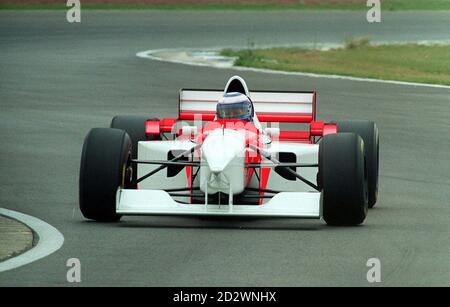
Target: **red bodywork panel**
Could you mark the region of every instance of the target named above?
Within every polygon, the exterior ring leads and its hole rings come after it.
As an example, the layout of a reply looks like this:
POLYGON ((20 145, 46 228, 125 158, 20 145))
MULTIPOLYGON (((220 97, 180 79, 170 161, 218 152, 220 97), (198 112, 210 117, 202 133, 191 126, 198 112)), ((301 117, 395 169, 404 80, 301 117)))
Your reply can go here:
MULTIPOLYGON (((313 143, 313 137, 316 136, 325 136, 324 135, 337 133, 337 124, 330 124, 320 121, 310 121, 310 131, 300 130, 296 130, 292 131, 288 130, 280 130, 279 141, 286 142, 313 143)), ((160 120, 148 120, 146 123, 145 130, 147 135, 158 135, 162 133, 174 133, 179 136, 181 135, 181 129, 176 130, 176 124, 181 119, 171 118, 165 118, 160 120)), ((217 121, 211 120, 204 125, 202 129, 202 138, 207 131, 208 131, 220 128, 225 124, 225 128, 234 129, 248 129, 253 130, 256 134, 257 130, 252 124, 252 128, 247 127, 248 123, 237 120, 217 121)))

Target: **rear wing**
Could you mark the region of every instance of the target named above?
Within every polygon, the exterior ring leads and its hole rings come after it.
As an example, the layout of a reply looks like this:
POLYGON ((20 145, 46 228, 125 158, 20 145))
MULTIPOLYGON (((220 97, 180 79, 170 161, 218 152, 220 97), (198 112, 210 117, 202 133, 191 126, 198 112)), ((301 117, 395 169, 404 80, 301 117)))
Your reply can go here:
MULTIPOLYGON (((250 95, 253 102, 256 114, 260 122, 308 123, 314 121, 316 117, 316 92, 287 92, 265 91, 252 91, 250 95)), ((181 89, 179 96, 179 120, 191 120, 200 119, 204 121, 214 120, 216 112, 216 104, 223 95, 223 90, 207 90, 181 89)))

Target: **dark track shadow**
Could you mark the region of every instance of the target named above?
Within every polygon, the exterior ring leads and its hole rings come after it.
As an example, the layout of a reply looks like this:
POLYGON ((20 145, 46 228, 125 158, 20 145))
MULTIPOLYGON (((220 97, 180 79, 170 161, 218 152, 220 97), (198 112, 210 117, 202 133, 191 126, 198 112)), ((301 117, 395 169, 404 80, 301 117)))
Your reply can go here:
MULTIPOLYGON (((76 223, 82 225, 101 228, 112 228, 117 227, 125 229, 162 228, 185 229, 233 229, 256 230, 276 230, 281 231, 286 230, 309 231, 320 231, 329 230, 334 231, 348 230, 362 228, 373 228, 374 225, 367 220, 361 225, 355 226, 328 226, 323 220, 309 219, 281 218, 267 217, 232 217, 194 216, 190 217, 162 216, 124 216, 119 223, 106 223, 84 220, 80 215, 80 219, 76 223)), ((375 207, 369 211, 368 219, 370 219, 370 212, 381 212, 390 209, 385 207, 375 207)))
POLYGON ((326 230, 335 231, 347 231, 352 229, 371 228, 374 226, 367 222, 367 221, 361 225, 353 226, 332 226, 326 225, 324 221, 303 219, 271 218, 215 217, 177 217, 155 216, 143 216, 141 217, 124 217, 120 222, 114 223, 104 223, 86 220, 81 220, 77 223, 91 227, 106 228, 140 229, 149 228, 196 229, 233 229, 252 230, 301 231, 322 231, 326 230))
POLYGON ((258 230, 290 230, 315 231, 325 228, 323 222, 316 220, 289 219, 271 218, 240 218, 231 217, 227 218, 219 217, 141 217, 137 218, 126 218, 117 226, 123 228, 171 228, 184 229, 188 228, 193 229, 235 229, 258 230))

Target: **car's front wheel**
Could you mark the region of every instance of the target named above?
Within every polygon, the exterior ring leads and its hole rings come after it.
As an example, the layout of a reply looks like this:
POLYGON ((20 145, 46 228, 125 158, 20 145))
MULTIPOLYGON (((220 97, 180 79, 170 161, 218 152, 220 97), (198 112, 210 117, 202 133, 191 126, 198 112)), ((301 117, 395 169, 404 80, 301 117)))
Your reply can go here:
POLYGON ((338 133, 324 136, 319 146, 319 171, 318 182, 322 192, 322 203, 323 217, 326 223, 330 225, 343 226, 347 225, 352 226, 361 224, 365 220, 368 210, 367 173, 365 163, 364 144, 361 137, 353 133, 338 133))
POLYGON ((88 134, 85 139, 82 152, 79 182, 79 198, 80 210, 85 218, 103 222, 114 222, 120 220, 120 216, 116 214, 116 194, 119 187, 127 188, 131 182, 132 171, 131 166, 131 140, 127 133, 123 130, 107 128, 94 128, 88 134))

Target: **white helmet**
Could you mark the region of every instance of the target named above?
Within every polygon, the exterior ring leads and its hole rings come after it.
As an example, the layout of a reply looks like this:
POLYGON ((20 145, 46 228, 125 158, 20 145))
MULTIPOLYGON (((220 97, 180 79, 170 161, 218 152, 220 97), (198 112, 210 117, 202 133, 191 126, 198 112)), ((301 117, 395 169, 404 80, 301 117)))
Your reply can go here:
POLYGON ((222 99, 218 102, 217 107, 217 119, 235 119, 247 121, 252 121, 254 114, 253 104, 249 97, 241 93, 235 92, 225 93, 222 99))

